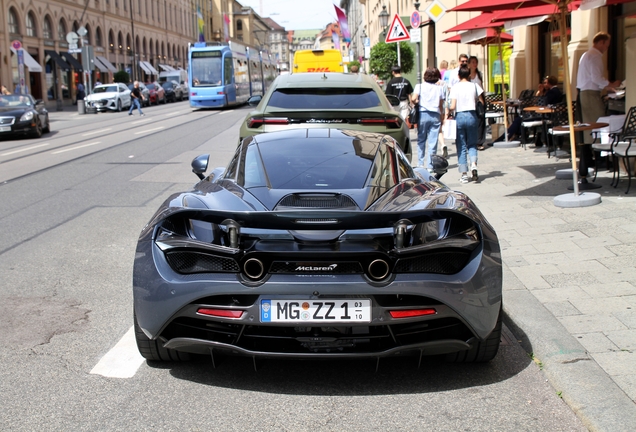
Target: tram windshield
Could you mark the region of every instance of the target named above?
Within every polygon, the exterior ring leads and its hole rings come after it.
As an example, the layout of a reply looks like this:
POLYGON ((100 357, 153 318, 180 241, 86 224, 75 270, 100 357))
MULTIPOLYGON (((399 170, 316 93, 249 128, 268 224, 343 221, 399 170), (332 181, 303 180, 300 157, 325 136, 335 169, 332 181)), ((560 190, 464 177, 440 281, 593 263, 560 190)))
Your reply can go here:
POLYGON ((222 82, 222 53, 219 51, 202 51, 200 52, 192 52, 191 65, 192 87, 220 86, 222 82))

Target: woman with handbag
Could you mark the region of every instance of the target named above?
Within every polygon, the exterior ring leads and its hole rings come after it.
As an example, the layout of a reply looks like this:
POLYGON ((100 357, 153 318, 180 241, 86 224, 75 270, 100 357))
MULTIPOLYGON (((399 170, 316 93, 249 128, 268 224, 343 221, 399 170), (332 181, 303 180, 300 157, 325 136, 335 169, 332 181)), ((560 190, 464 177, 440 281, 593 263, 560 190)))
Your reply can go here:
MULTIPOLYGON (((478 135, 477 146, 478 150, 484 150, 486 131, 485 104, 485 100, 483 96, 481 96, 478 101, 476 108, 478 119, 478 135)), ((482 74, 478 69, 478 58, 475 56, 469 56, 468 65, 470 72, 470 82, 478 85, 483 90, 483 78, 482 74)))
POLYGON ((424 82, 416 86, 411 99, 416 108, 419 109, 418 134, 418 166, 425 167, 430 170, 433 170, 432 156, 437 154, 438 140, 439 133, 441 126, 441 116, 443 112, 443 105, 445 97, 445 86, 439 85, 440 75, 438 68, 428 68, 423 75, 424 82))
POLYGON ((470 82, 470 71, 466 66, 459 69, 458 75, 460 82, 454 85, 451 89, 449 97, 451 101, 449 109, 446 113, 447 118, 451 118, 451 112, 455 110, 456 130, 456 143, 458 159, 458 168, 461 174, 460 183, 467 183, 470 181, 467 173, 469 161, 473 181, 478 181, 478 172, 477 168, 478 154, 477 145, 478 133, 477 129, 478 123, 478 119, 476 111, 477 101, 479 97, 483 97, 483 91, 480 86, 470 82))

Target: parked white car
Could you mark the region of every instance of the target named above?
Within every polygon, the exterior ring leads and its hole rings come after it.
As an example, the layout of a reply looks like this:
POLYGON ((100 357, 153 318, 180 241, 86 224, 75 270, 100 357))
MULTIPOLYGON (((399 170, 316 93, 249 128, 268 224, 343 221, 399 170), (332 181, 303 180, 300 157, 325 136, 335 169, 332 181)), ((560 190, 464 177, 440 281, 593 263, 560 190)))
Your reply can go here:
POLYGON ((108 110, 117 111, 122 111, 122 109, 129 108, 131 104, 131 92, 124 83, 112 83, 110 84, 103 84, 95 87, 92 93, 86 97, 86 101, 93 106, 99 111, 104 111, 108 110))

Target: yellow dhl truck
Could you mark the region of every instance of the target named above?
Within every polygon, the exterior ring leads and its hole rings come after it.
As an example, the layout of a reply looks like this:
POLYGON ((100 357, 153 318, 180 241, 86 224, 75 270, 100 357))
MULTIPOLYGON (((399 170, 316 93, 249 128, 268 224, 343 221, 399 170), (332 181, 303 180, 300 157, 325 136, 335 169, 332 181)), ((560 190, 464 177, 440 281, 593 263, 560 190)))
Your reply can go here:
POLYGON ((339 50, 333 49, 328 49, 326 50, 300 50, 295 52, 293 63, 293 73, 312 72, 344 72, 344 66, 342 56, 339 50))

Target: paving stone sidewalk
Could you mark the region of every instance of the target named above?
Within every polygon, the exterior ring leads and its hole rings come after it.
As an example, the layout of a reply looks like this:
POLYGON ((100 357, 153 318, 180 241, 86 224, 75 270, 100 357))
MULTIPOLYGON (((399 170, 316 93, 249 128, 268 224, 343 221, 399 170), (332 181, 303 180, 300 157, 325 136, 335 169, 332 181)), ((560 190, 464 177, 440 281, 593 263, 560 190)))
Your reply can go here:
MULTIPOLYGON (((602 202, 594 206, 579 208, 559 208, 552 201, 558 195, 573 192, 566 189, 574 181, 555 179, 555 171, 572 167, 569 159, 548 158, 545 150, 532 147, 504 149, 489 147, 478 153, 479 181, 460 184, 455 145, 448 141, 450 171, 441 179, 451 188, 465 192, 479 207, 496 230, 501 243, 504 266, 504 310, 512 322, 513 330, 527 349, 543 366, 548 378, 565 399, 593 430, 633 430, 636 425, 636 180, 628 195, 626 176, 616 188, 611 187, 612 174, 601 168, 595 182, 603 186, 593 191, 601 195, 602 202)), ((412 130, 411 135, 416 153, 416 132, 412 130)))

